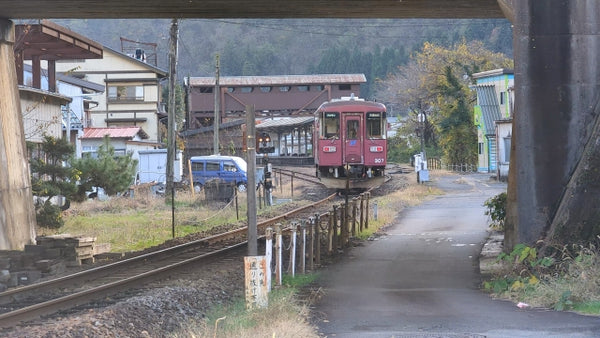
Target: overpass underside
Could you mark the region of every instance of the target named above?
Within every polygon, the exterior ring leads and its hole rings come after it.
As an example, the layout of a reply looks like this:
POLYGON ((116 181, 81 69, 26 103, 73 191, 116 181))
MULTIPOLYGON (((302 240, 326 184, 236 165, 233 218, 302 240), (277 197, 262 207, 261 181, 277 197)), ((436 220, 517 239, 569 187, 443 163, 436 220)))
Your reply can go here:
POLYGON ((0 249, 19 249, 33 240, 34 219, 29 175, 13 55, 14 27, 10 19, 93 18, 491 18, 506 17, 514 23, 515 86, 515 112, 509 183, 509 201, 506 238, 507 249, 520 242, 532 244, 539 239, 553 240, 554 235, 569 236, 568 241, 575 241, 593 237, 600 232, 600 203, 595 202, 600 192, 600 121, 600 66, 597 60, 600 50, 600 5, 594 0, 565 1, 561 0, 389 0, 356 1, 346 0, 291 0, 287 1, 259 0, 250 2, 239 0, 128 0, 77 0, 2 0, 0 15, 0 173, 0 249))

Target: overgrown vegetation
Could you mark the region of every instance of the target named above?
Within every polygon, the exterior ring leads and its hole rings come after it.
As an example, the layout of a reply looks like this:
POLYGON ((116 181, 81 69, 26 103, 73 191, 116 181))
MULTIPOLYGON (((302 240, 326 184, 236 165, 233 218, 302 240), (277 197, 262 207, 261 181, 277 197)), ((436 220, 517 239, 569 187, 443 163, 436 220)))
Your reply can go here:
POLYGON ((552 308, 558 311, 573 310, 600 315, 600 284, 596 281, 600 280, 600 252, 595 245, 586 246, 574 245, 557 248, 552 256, 540 256, 534 247, 518 244, 510 254, 501 254, 497 259, 505 264, 505 269, 494 277, 484 283, 484 289, 500 297, 507 298, 517 302, 525 303, 530 306, 552 308))
MULTIPOLYGON (((550 308, 558 311, 571 310, 593 314, 600 314, 600 251, 597 244, 579 245, 571 245, 547 248, 543 253, 539 252, 537 247, 518 243, 510 253, 500 253, 497 259, 497 263, 501 263, 502 269, 498 271, 488 280, 483 283, 483 288, 499 297, 505 298, 530 306, 550 308)), ((506 214, 506 193, 504 192, 485 201, 484 205, 488 209, 484 212, 491 218, 490 228, 503 231, 506 214)))
POLYGON ((246 310, 244 299, 233 304, 221 306, 214 308, 207 314, 207 321, 189 329, 194 336, 207 337, 234 337, 239 338, 270 337, 320 337, 308 321, 309 310, 306 302, 301 300, 298 296, 306 286, 316 279, 317 274, 305 274, 294 277, 285 276, 283 286, 272 289, 269 295, 269 307, 261 309, 246 310))
POLYGON ((495 230, 504 231, 504 222, 506 217, 507 197, 506 191, 499 194, 488 199, 483 203, 486 208, 485 215, 489 216, 491 221, 490 223, 490 227, 495 230))

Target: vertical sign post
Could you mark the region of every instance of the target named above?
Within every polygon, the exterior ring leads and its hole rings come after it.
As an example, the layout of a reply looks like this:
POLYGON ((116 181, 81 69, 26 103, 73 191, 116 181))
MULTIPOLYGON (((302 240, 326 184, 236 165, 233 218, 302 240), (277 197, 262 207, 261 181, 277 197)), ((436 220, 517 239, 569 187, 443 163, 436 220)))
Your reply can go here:
POLYGON ((266 256, 244 256, 245 278, 245 285, 246 309, 263 308, 268 306, 267 268, 267 260, 266 256))

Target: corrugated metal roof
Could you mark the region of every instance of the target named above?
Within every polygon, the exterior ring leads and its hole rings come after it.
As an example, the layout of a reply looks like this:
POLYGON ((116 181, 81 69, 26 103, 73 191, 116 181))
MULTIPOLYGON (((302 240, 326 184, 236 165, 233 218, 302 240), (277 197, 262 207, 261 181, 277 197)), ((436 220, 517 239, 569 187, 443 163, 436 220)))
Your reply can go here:
MULTIPOLYGON (((320 74, 318 75, 292 75, 270 76, 250 76, 228 77, 220 77, 219 82, 220 86, 266 86, 289 85, 331 84, 342 83, 366 83, 366 78, 364 74, 320 74)), ((192 86, 215 86, 215 77, 190 77, 188 83, 192 86)), ((184 79, 188 82, 188 77, 184 79)))
POLYGON ((314 123, 314 117, 310 116, 306 116, 304 117, 285 118, 274 120, 266 120, 256 125, 256 130, 263 130, 292 128, 314 123))
POLYGON ((485 134, 487 135, 491 135, 495 134, 495 128, 494 121, 501 119, 500 107, 498 102, 494 85, 479 85, 474 87, 477 93, 478 103, 481 108, 482 114, 484 120, 485 134))
POLYGON ((102 138, 107 135, 111 138, 132 138, 139 133, 141 138, 144 139, 148 137, 146 133, 139 127, 114 127, 112 128, 84 128, 84 134, 82 137, 83 139, 102 138))

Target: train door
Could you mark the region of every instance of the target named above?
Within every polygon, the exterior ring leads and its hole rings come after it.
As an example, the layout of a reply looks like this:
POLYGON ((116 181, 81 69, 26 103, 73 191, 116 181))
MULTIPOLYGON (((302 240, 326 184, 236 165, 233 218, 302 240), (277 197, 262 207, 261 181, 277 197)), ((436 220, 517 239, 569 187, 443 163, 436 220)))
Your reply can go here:
POLYGON ((350 164, 363 162, 363 148, 361 144, 362 134, 362 115, 357 115, 343 114, 343 123, 345 135, 344 134, 343 151, 345 162, 350 164))

